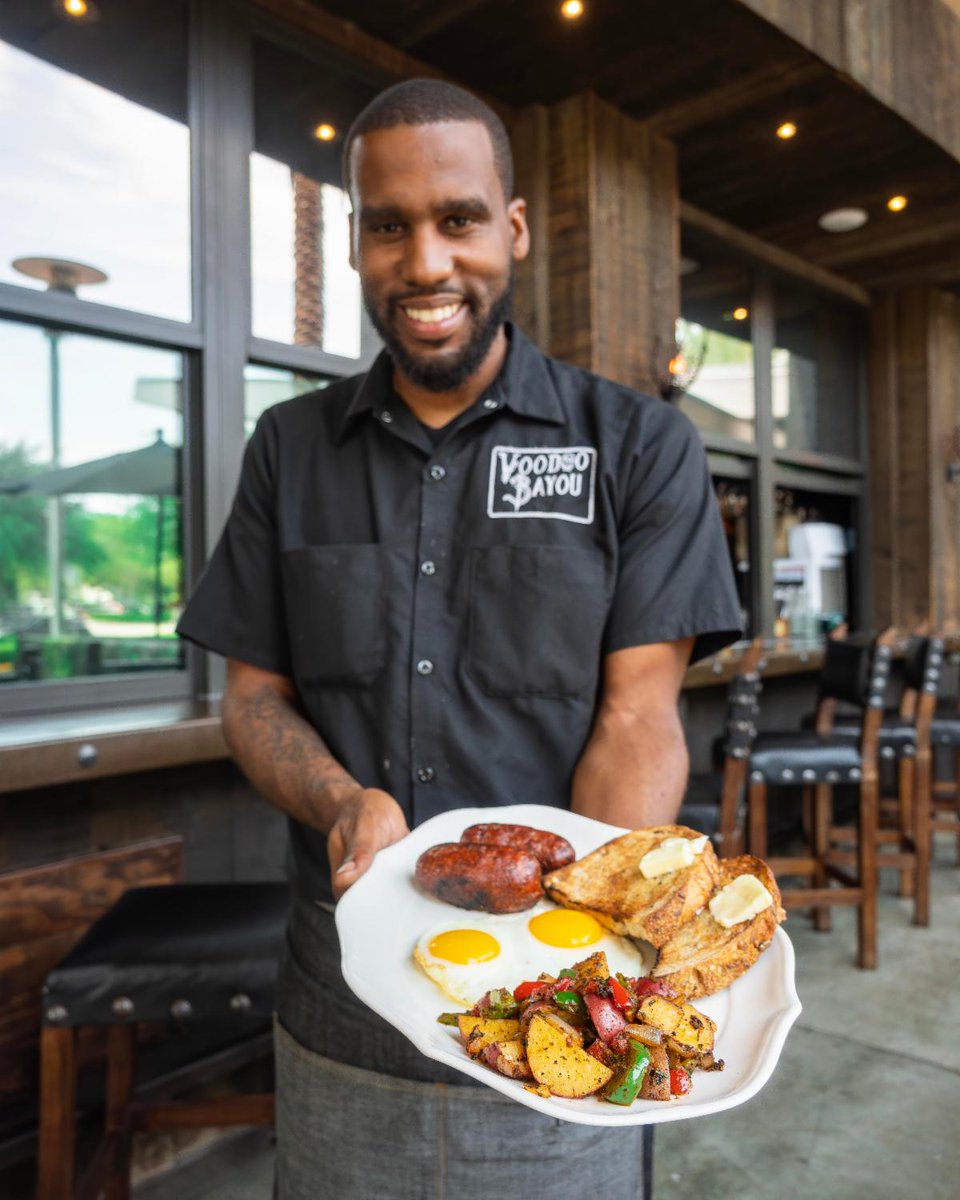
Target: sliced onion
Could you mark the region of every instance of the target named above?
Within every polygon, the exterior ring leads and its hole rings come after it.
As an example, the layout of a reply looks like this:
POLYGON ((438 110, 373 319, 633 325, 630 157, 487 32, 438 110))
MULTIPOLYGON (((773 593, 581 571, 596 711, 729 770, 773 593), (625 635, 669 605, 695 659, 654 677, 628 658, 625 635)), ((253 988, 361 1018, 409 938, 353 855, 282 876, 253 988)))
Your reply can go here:
POLYGON ((664 1036, 662 1030, 647 1024, 627 1024, 622 1031, 625 1038, 636 1040, 647 1046, 658 1046, 662 1044, 664 1036))

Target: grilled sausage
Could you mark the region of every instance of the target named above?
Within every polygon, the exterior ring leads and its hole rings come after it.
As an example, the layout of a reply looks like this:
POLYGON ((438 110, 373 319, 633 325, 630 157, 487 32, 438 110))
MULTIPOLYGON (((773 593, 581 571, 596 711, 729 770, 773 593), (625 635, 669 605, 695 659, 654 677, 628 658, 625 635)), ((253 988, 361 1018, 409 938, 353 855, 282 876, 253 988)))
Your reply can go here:
POLYGON ((542 899, 541 866, 536 856, 526 851, 498 845, 474 845, 458 843, 444 843, 432 847, 422 853, 415 864, 415 881, 430 895, 461 908, 480 910, 500 914, 526 910, 542 899))
POLYGON ((545 872, 555 870, 574 861, 576 857, 574 849, 567 839, 552 833, 521 825, 501 823, 484 823, 471 826, 461 835, 461 843, 476 843, 505 846, 528 851, 536 856, 545 872))

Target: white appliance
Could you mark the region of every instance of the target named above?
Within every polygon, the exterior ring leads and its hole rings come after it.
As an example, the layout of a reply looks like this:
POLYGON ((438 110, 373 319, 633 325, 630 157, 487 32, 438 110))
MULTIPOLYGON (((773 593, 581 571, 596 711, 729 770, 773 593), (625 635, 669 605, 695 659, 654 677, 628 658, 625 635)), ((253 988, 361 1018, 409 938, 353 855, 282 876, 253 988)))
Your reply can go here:
POLYGON ((845 531, 841 526, 822 522, 809 522, 795 525, 788 533, 789 558, 774 560, 775 584, 786 592, 802 591, 806 609, 814 614, 847 616, 847 603, 845 561, 847 550, 845 531))

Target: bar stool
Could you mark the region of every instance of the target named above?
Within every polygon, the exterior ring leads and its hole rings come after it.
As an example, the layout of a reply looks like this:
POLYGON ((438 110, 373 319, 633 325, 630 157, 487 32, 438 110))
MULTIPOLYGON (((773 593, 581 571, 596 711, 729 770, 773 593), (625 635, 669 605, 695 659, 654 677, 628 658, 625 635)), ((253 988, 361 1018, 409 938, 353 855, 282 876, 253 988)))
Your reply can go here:
POLYGON ((273 1124, 273 1093, 238 1095, 204 1101, 141 1102, 133 1096, 137 1024, 143 1022, 234 1021, 240 1033, 248 1033, 272 1015, 276 974, 284 938, 289 895, 287 884, 261 883, 176 884, 130 889, 94 924, 67 957, 46 976, 43 1003, 40 1066, 40 1113, 36 1200, 65 1200, 98 1196, 102 1187, 107 1200, 129 1200, 131 1136, 136 1130, 273 1124), (75 1190, 75 1118, 78 1040, 85 1026, 107 1026, 105 1134, 75 1190))
POLYGON ((755 739, 749 761, 748 815, 748 852, 766 860, 777 877, 806 876, 811 885, 803 888, 781 888, 785 908, 813 907, 817 929, 829 929, 830 907, 839 903, 858 907, 858 965, 864 969, 877 967, 876 836, 878 817, 878 735, 891 660, 893 633, 890 629, 876 639, 827 640, 819 686, 818 727, 815 731, 760 732, 755 739), (802 856, 767 858, 767 806, 769 784, 781 787, 800 786, 811 790, 812 812, 809 854, 802 856), (830 859, 829 837, 833 786, 842 783, 856 784, 859 792, 857 854, 858 873, 854 877, 830 859), (834 702, 840 700, 860 707, 863 714, 859 743, 828 732, 834 702))
POLYGON ((945 701, 938 705, 931 722, 930 736, 932 749, 939 747, 948 747, 954 749, 954 775, 952 780, 940 781, 931 785, 931 830, 953 833, 956 837, 957 864, 960 865, 960 698, 956 701, 945 701))
MULTIPOLYGON (((904 689, 899 708, 884 711, 878 734, 879 759, 897 763, 897 791, 887 804, 881 796, 878 835, 878 867, 891 867, 901 874, 901 894, 914 896, 914 923, 924 927, 930 922, 930 882, 932 795, 932 727, 944 657, 944 643, 941 637, 913 634, 907 644, 903 666, 904 689)), ((855 740, 860 736, 860 724, 842 717, 832 722, 831 733, 855 740)), ((855 840, 855 829, 836 827, 829 831, 832 848, 855 840)), ((831 848, 831 857, 838 862, 853 860, 846 851, 831 848)))
POLYGON ((717 748, 722 756, 722 772, 698 773, 690 776, 685 797, 677 821, 710 836, 720 857, 735 857, 743 852, 747 765, 756 731, 756 719, 759 709, 758 699, 762 688, 761 673, 764 666, 762 637, 757 637, 750 645, 738 663, 738 668, 728 687, 724 731, 717 748))

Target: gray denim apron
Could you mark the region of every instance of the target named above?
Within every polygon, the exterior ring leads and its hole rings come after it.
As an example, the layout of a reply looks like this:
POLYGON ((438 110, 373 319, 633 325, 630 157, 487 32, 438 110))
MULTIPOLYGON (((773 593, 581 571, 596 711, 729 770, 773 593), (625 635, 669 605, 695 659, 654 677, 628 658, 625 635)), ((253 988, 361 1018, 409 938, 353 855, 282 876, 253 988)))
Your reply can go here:
POLYGON ((579 1181, 594 1194, 608 1194, 622 1200, 651 1200, 652 1126, 618 1130, 579 1125, 548 1118, 425 1056, 386 1022, 363 1005, 344 984, 339 968, 340 952, 333 916, 312 902, 295 899, 288 928, 287 948, 278 983, 276 1039, 277 1089, 277 1200, 488 1200, 492 1196, 535 1196, 564 1193, 579 1181))

